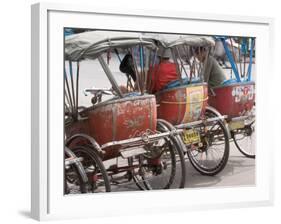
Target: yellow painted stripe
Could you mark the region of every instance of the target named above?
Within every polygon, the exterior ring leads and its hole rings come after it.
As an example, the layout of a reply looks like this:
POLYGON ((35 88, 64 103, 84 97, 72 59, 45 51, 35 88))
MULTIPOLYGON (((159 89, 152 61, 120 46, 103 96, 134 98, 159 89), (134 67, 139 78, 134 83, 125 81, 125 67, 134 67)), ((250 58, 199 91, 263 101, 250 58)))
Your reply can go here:
POLYGON ((195 86, 197 87, 192 87, 186 88, 186 108, 184 117, 182 123, 186 123, 192 120, 197 119, 202 110, 203 104, 208 98, 203 98, 204 96, 204 90, 203 86, 195 86))
POLYGON ((198 101, 190 102, 186 103, 188 102, 180 102, 166 101, 161 101, 161 103, 172 104, 192 104, 200 102, 204 102, 208 100, 208 97, 207 97, 203 99, 198 101))

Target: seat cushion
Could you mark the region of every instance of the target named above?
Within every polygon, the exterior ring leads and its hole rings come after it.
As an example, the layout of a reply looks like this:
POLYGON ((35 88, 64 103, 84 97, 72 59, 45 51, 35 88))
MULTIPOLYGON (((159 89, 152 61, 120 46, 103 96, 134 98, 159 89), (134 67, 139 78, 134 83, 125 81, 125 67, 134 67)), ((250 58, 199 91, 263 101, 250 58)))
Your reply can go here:
MULTIPOLYGON (((170 82, 162 89, 168 89, 180 86, 181 85, 179 80, 175 80, 175 81, 170 82)), ((182 85, 192 84, 199 83, 200 83, 200 79, 196 78, 197 79, 192 79, 190 83, 190 81, 189 78, 185 78, 181 80, 183 81, 182 85)))
POLYGON ((222 84, 220 85, 225 85, 237 83, 237 80, 235 79, 227 79, 229 80, 224 80, 222 84))

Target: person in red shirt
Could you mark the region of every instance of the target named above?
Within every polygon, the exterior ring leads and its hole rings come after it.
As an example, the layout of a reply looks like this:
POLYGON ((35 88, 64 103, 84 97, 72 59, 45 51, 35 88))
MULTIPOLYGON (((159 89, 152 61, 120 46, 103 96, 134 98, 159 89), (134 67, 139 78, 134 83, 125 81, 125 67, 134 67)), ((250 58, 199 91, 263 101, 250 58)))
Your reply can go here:
POLYGON ((160 60, 159 64, 156 64, 152 69, 151 67, 149 73, 151 76, 151 93, 155 93, 161 90, 170 82, 178 79, 177 70, 177 65, 169 60, 171 55, 170 49, 166 49, 162 55, 159 55, 160 60))

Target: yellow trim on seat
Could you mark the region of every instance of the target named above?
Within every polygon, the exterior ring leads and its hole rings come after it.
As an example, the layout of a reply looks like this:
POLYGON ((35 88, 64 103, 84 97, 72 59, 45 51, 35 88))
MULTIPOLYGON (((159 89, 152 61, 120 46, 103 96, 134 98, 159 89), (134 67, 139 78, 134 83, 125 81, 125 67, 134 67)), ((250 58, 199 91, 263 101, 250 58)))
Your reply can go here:
POLYGON ((205 97, 207 98, 198 101, 190 102, 179 102, 165 101, 161 101, 161 103, 172 104, 190 104, 204 102, 208 100, 208 97, 205 97))

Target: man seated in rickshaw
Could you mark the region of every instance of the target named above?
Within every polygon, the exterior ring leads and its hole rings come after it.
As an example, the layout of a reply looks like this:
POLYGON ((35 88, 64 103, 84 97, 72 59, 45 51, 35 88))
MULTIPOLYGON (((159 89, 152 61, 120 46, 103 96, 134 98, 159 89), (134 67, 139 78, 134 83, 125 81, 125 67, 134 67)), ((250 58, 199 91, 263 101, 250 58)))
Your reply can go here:
POLYGON ((133 91, 134 86, 133 85, 131 80, 133 80, 134 84, 136 81, 136 75, 133 67, 133 58, 131 54, 132 53, 127 53, 122 60, 120 64, 119 69, 121 72, 126 74, 128 81, 131 85, 129 86, 120 85, 119 87, 122 93, 127 93, 133 91))
MULTIPOLYGON (((150 94, 151 93, 155 93, 163 89, 170 82, 178 79, 177 70, 176 64, 170 61, 171 56, 171 52, 168 48, 158 54, 159 62, 159 63, 149 69, 148 73, 150 77, 151 81, 149 89, 150 94)), ((133 66, 132 58, 131 54, 127 54, 122 61, 119 68, 121 72, 125 73, 127 75, 128 79, 133 79, 134 82, 136 82, 136 75, 133 66)), ((131 92, 124 86, 119 86, 119 87, 123 93, 131 92)))
POLYGON ((208 83, 211 88, 213 88, 222 85, 226 79, 225 73, 219 64, 213 56, 209 55, 208 50, 204 47, 197 47, 195 48, 194 49, 194 54, 197 59, 204 64, 203 70, 204 76, 204 81, 208 83))
POLYGON ((165 49, 163 53, 158 55, 159 60, 159 64, 156 64, 154 67, 150 68, 148 74, 150 74, 151 80, 151 84, 150 89, 151 93, 154 93, 160 91, 170 82, 178 79, 177 70, 176 64, 170 61, 171 55, 171 50, 169 49, 165 49))

